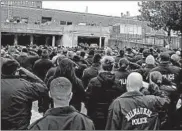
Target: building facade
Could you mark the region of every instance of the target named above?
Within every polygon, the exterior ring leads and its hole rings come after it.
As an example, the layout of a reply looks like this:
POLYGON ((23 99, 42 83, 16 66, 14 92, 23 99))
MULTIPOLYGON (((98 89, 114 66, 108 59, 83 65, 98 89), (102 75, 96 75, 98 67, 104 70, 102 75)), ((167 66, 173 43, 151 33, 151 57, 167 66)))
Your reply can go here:
POLYGON ((2 31, 1 44, 4 45, 15 45, 17 44, 21 45, 34 44, 41 45, 45 44, 55 46, 59 45, 71 47, 74 47, 81 44, 98 44, 99 47, 109 46, 112 44, 112 40, 121 41, 119 40, 126 41, 121 43, 127 43, 128 41, 139 44, 144 44, 153 42, 157 45, 163 43, 158 41, 156 37, 159 33, 157 31, 157 35, 154 35, 155 40, 152 39, 151 34, 148 29, 146 22, 139 21, 132 17, 121 16, 121 17, 108 16, 86 13, 88 12, 83 13, 75 12, 60 10, 46 9, 42 8, 42 1, 24 1, 1 0, 1 33, 2 31), (115 25, 119 24, 119 28, 114 29, 115 25), (151 40, 147 38, 151 36, 151 40))

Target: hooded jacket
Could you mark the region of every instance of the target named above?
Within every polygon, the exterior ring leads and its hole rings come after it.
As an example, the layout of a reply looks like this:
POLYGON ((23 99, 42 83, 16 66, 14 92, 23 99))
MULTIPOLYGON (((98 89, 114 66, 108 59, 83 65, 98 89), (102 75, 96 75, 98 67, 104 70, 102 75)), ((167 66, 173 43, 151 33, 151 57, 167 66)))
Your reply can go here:
POLYGON ((35 62, 35 63, 33 67, 33 72, 40 78, 44 81, 46 74, 51 67, 53 67, 53 65, 52 61, 51 61, 48 59, 40 59, 36 61, 35 62))
POLYGON ((98 75, 98 72, 100 68, 100 63, 93 63, 91 67, 86 68, 83 73, 82 79, 83 85, 84 83, 84 88, 86 88, 87 87, 90 80, 98 75))
POLYGON ((62 107, 49 109, 42 118, 33 123, 29 127, 30 130, 94 130, 94 125, 92 121, 86 116, 78 112, 74 107, 70 106, 66 107, 62 107))
POLYGON ((86 106, 88 111, 88 116, 90 116, 93 121, 94 121, 96 129, 104 129, 105 127, 107 117, 108 109, 108 108, 112 101, 123 93, 124 93, 125 90, 121 87, 121 85, 119 81, 115 80, 115 75, 110 72, 100 72, 97 77, 96 77, 92 79, 91 80, 88 85, 87 96, 87 102, 86 106))

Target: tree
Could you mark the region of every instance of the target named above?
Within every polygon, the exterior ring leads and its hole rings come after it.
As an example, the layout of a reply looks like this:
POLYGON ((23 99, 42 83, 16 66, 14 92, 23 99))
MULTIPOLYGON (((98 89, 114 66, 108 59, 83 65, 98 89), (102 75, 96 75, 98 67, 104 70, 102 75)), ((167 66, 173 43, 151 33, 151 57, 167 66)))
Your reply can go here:
POLYGON ((169 39, 171 34, 171 31, 174 31, 178 33, 178 34, 182 34, 182 1, 141 1, 143 2, 139 3, 140 8, 139 12, 142 14, 138 17, 138 19, 143 21, 147 21, 149 22, 148 25, 149 26, 156 30, 162 29, 168 33, 169 39))

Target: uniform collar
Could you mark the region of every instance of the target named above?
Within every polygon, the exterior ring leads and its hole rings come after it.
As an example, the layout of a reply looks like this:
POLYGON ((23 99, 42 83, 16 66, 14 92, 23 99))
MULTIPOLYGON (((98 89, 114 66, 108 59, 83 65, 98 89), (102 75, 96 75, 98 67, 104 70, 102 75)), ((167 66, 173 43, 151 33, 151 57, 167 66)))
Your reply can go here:
POLYGON ((57 116, 62 115, 66 115, 74 112, 77 111, 73 106, 69 106, 65 107, 62 107, 52 108, 46 111, 45 115, 53 115, 57 116))
POLYGON ((128 97, 139 96, 143 96, 144 94, 139 91, 130 91, 132 92, 127 92, 120 96, 120 98, 128 97))

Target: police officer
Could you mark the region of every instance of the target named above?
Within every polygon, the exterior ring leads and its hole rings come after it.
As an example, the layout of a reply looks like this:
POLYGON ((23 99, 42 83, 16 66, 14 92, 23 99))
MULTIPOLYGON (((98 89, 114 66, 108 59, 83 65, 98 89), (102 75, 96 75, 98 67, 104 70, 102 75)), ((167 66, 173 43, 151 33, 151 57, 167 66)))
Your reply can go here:
POLYGON ((160 64, 155 68, 151 70, 151 72, 155 71, 159 71, 165 79, 167 79, 167 81, 165 80, 163 80, 162 84, 165 85, 170 85, 170 83, 166 82, 169 81, 170 81, 176 85, 178 91, 172 93, 170 97, 171 97, 171 102, 168 114, 169 118, 168 121, 169 121, 166 128, 171 128, 172 130, 172 120, 171 122, 172 113, 175 112, 176 109, 175 108, 180 95, 180 91, 179 93, 181 87, 180 86, 180 81, 179 76, 180 78, 179 74, 180 75, 181 68, 177 67, 178 66, 173 66, 170 62, 170 57, 169 53, 165 52, 164 52, 160 54, 160 64))
POLYGON ((115 79, 115 74, 111 71, 113 71, 114 63, 114 58, 111 56, 104 56, 101 60, 101 70, 97 76, 91 79, 88 85, 88 88, 86 92, 87 94, 87 98, 86 107, 88 112, 88 116, 92 119, 95 125, 96 130, 104 130, 106 123, 108 111, 108 108, 112 101, 119 96, 125 92, 125 89, 122 87, 121 86, 119 81, 115 79))
POLYGON ((44 115, 43 118, 40 119, 35 122, 31 125, 29 127, 30 130, 90 130, 94 129, 94 126, 92 121, 86 116, 78 112, 74 107, 69 104, 73 94, 72 91, 72 85, 70 81, 67 78, 63 77, 58 77, 53 80, 50 85, 50 95, 54 102, 54 108, 49 109, 44 115))
POLYGON ((160 125, 160 122, 158 116, 158 110, 162 108, 167 104, 169 104, 170 100, 166 96, 162 98, 162 93, 156 88, 151 88, 152 86, 148 86, 151 87, 148 89, 153 95, 146 95, 142 94, 139 90, 143 87, 142 81, 143 81, 142 77, 139 73, 133 72, 128 76, 127 81, 127 92, 122 95, 116 99, 114 101, 109 108, 108 113, 106 129, 107 130, 155 130, 159 129, 160 125), (159 95, 157 96, 153 96, 155 95, 159 95))
POLYGON ((1 101, 1 112, 2 130, 26 130, 30 122, 32 105, 32 102, 37 100, 49 94, 46 86, 42 80, 24 68, 19 68, 19 64, 17 61, 13 60, 8 60, 3 64, 2 68, 2 72, 1 77, 2 75, 1 84, 1 94, 2 92, 1 101), (17 74, 20 74, 24 76, 27 80, 26 80, 22 78, 17 74))

